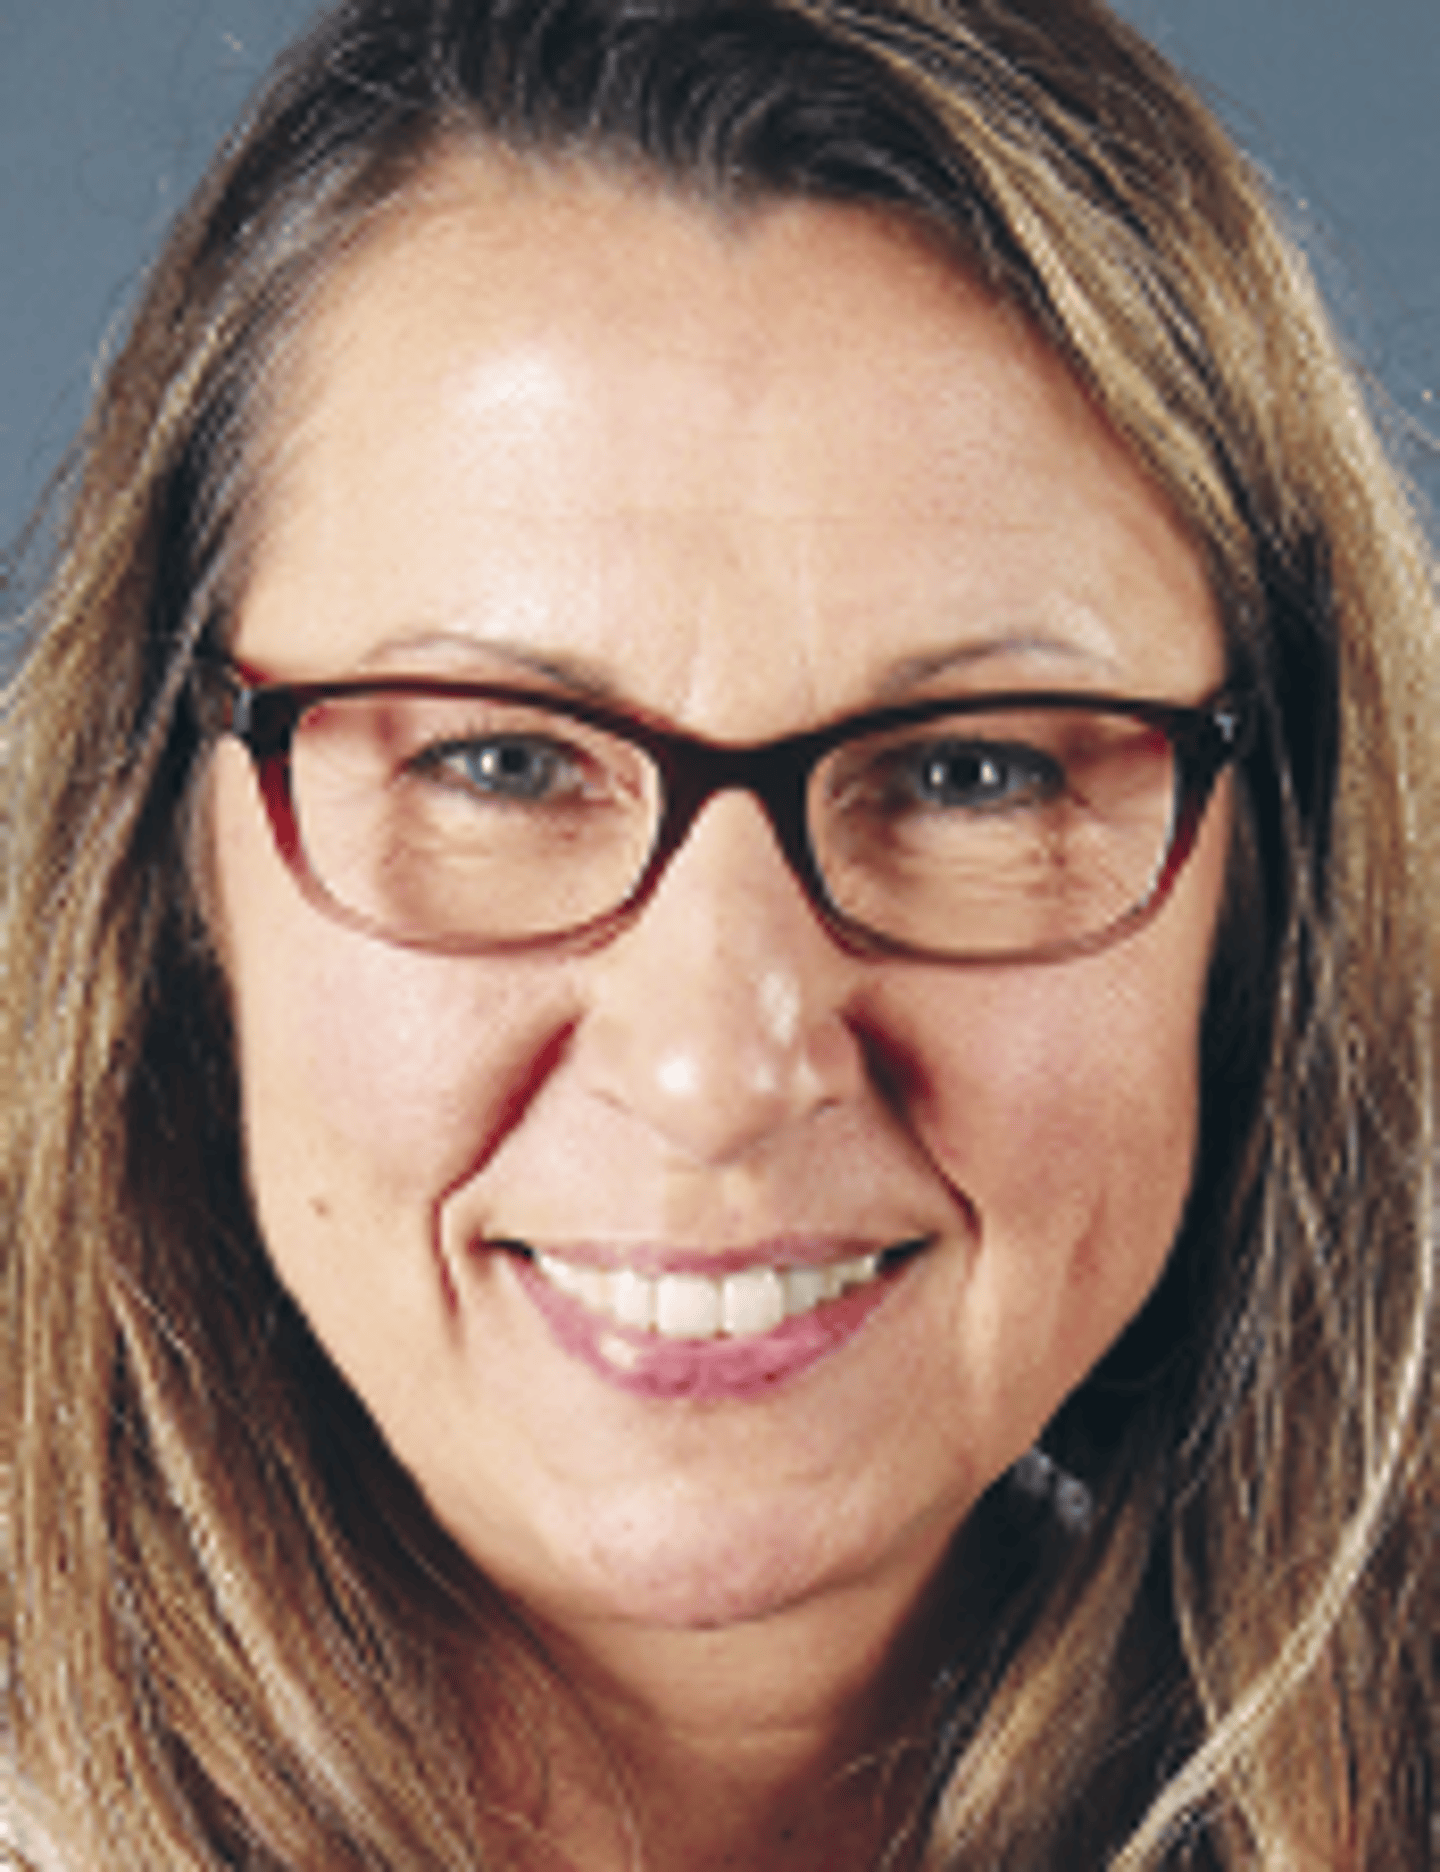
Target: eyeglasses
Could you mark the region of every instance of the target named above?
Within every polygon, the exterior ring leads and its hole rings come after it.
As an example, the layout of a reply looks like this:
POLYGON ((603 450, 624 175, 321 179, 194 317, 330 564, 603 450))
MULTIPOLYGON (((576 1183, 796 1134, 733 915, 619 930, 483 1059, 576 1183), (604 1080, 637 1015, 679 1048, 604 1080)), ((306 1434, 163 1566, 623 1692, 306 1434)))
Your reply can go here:
POLYGON ((1051 960, 1092 950, 1133 931, 1163 903, 1189 854, 1218 775, 1243 750, 1248 710, 1228 692, 1195 707, 1084 694, 1006 692, 883 708, 761 745, 731 746, 679 734, 588 701, 505 685, 397 678, 254 686, 229 664, 204 664, 198 673, 202 719, 212 731, 234 733, 250 752, 277 847, 307 896, 329 915, 391 943, 463 955, 605 940, 644 906, 707 800, 733 788, 757 797, 791 868, 834 938, 851 950, 954 963, 1051 960))

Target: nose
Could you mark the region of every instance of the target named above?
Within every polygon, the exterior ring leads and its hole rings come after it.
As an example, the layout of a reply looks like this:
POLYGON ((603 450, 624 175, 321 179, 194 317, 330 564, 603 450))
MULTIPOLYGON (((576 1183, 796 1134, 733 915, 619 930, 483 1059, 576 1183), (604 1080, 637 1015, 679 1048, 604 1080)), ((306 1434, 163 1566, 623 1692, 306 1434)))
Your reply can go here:
POLYGON ((586 1011, 574 1038, 575 1057, 591 1093, 625 1109, 685 1159, 716 1166, 741 1160, 784 1129, 856 1094, 865 1078, 863 1050, 846 1014, 860 964, 835 946, 791 872, 757 801, 740 793, 723 793, 705 807, 636 922, 588 960, 586 1011))

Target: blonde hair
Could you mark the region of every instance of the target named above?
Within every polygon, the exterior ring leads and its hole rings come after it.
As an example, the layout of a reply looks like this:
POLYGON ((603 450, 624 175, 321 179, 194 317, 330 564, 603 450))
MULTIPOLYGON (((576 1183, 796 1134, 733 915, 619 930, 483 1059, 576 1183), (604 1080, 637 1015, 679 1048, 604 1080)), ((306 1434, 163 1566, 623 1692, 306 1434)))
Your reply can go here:
POLYGON ((186 688, 197 646, 225 635, 262 522, 267 443, 290 341, 327 274, 456 137, 544 160, 605 162, 727 206, 784 194, 861 202, 915 219, 1041 328, 1170 497, 1206 553, 1236 671, 1260 702, 1205 1022, 1200 1150, 1191 1205, 1159 1291, 1047 1432, 1047 1457, 1083 1479, 1091 1508, 1067 1524, 1003 1478, 960 1533, 954 1564, 984 1643, 953 1633, 914 1739, 927 1761, 924 1796, 895 1852, 937 1867, 1397 1868, 1429 1855, 1435 1743, 1434 1173, 1437 683, 1434 563, 1301 262, 1249 167, 1161 58, 1091 0, 351 0, 287 57, 179 222, 99 394, 6 718, 6 1050, 17 1087, 6 1116, 3 1436, 12 1806, 72 1866, 482 1867, 543 1817, 545 1765, 531 1744, 554 1688, 522 1629, 441 1533, 277 1283, 246 1206, 224 988, 189 886, 185 807, 201 743, 186 688))

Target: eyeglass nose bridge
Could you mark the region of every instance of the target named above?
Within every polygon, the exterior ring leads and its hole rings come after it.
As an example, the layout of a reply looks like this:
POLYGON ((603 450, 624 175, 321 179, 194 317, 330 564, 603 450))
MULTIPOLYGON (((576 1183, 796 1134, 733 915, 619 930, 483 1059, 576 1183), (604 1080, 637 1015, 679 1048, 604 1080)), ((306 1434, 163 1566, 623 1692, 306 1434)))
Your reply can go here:
POLYGON ((696 741, 687 743, 683 763, 666 746, 651 749, 663 781, 664 805, 655 841, 643 873, 617 915, 629 921, 648 902, 705 808, 718 796, 732 791, 750 795, 759 803, 786 864, 824 925, 845 948, 866 947, 831 901, 808 835, 806 804, 809 780, 815 764, 826 750, 829 737, 818 734, 755 747, 732 747, 696 741))

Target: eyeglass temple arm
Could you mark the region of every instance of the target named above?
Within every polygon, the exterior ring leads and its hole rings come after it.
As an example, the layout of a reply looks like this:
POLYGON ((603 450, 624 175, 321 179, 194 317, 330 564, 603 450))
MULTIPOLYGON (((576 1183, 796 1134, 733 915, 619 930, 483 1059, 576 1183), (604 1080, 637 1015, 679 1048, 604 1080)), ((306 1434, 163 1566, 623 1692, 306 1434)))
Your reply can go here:
POLYGON ((233 734, 259 763, 285 753, 301 710, 297 696, 284 689, 266 689, 250 684, 227 658, 206 658, 196 664, 194 689, 197 717, 206 736, 233 734))

